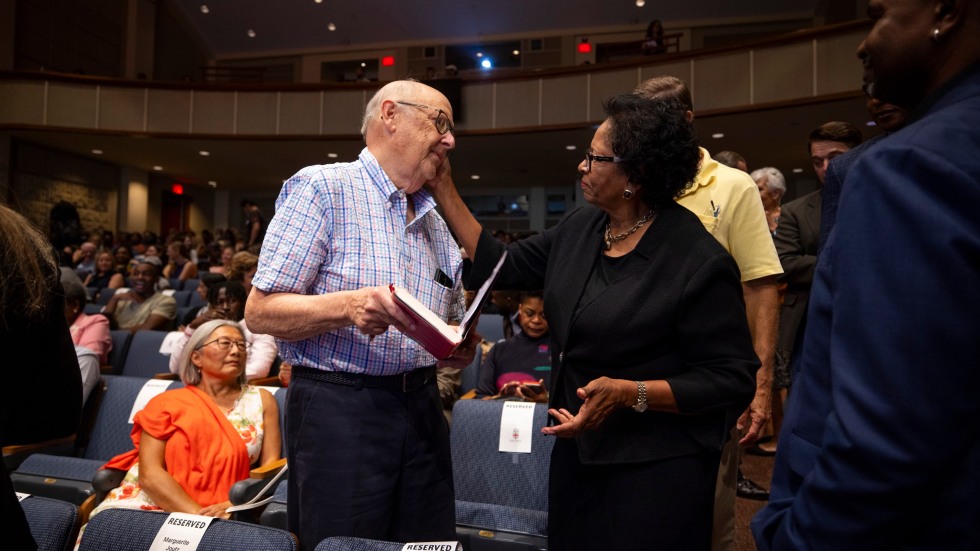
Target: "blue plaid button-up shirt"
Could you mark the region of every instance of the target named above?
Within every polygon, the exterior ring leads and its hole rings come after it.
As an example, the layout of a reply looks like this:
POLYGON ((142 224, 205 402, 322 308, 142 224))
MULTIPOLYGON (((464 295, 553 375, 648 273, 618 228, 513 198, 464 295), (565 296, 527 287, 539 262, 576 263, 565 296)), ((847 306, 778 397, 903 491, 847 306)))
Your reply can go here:
MULTIPOLYGON (((462 288, 462 261, 458 248, 427 189, 409 196, 398 190, 366 147, 355 162, 311 166, 303 169, 284 183, 265 237, 253 285, 268 293, 320 294, 391 284, 406 289, 445 320, 461 320, 464 308, 462 288), (438 268, 454 281, 450 289, 434 280, 438 268), (406 225, 407 200, 414 200, 416 217, 406 225)), ((418 344, 393 328, 371 341, 352 325, 299 341, 276 340, 281 356, 286 363, 328 370, 373 375, 393 375, 435 363, 435 359, 418 344)))

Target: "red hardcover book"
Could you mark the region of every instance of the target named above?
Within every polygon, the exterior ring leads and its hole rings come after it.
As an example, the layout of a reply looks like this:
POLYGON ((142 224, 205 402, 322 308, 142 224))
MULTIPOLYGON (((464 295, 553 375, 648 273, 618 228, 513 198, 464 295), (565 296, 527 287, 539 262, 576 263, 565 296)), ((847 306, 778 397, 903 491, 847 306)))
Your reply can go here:
POLYGON ((420 344, 431 354, 438 359, 449 358, 460 344, 466 340, 477 321, 481 310, 491 295, 491 288, 507 255, 506 250, 498 261, 490 276, 480 288, 459 326, 451 326, 407 291, 390 284, 389 288, 397 305, 416 322, 416 330, 404 334, 420 344))

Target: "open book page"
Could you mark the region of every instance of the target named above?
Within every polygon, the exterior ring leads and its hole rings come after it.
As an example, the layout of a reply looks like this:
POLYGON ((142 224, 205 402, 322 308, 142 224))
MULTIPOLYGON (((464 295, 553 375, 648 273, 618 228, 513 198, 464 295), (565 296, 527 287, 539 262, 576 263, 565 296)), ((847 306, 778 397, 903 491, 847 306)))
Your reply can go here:
POLYGON ((416 330, 404 333, 420 344, 435 357, 441 359, 451 356, 456 347, 466 338, 478 318, 478 314, 490 296, 490 290, 506 257, 506 250, 490 275, 481 287, 469 309, 465 313, 460 327, 452 327, 406 290, 389 286, 396 303, 416 321, 416 330))

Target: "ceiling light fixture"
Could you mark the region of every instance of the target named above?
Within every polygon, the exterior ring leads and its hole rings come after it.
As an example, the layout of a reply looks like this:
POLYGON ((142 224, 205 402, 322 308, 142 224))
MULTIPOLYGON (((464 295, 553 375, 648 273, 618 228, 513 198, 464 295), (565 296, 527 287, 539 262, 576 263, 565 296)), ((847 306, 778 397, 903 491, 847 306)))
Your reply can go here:
POLYGON ((471 174, 471 179, 474 180, 479 180, 481 176, 474 174, 472 176, 471 174))
POLYGON ((248 37, 253 38, 256 36, 256 32, 252 29, 249 29, 246 34, 247 34, 248 37))
POLYGON ((643 7, 645 4, 645 0, 636 0, 635 4, 636 4, 637 7, 643 7))
POLYGON ((333 22, 329 22, 327 27, 329 31, 334 32, 332 31, 336 31, 336 26, 333 22))
POLYGON ((515 50, 512 51, 512 55, 516 56, 520 55, 520 51, 515 49, 515 50))
POLYGON ((155 165, 152 167, 154 171, 162 171, 163 169, 163 167, 158 165, 155 165))
POLYGON ((99 149, 92 149, 91 152, 96 155, 100 155, 103 154, 103 150, 99 149))
POLYGON ((207 5, 203 4, 200 7, 200 11, 204 14, 208 14, 209 12, 209 8, 207 5))
POLYGON ((715 139, 720 139, 725 137, 724 133, 714 133, 710 136, 715 139))
POLYGON ((213 188, 216 188, 217 186, 217 182, 213 180, 209 180, 211 181, 208 181, 208 185, 213 188))
POLYGON ((322 0, 314 0, 314 2, 318 4, 322 3, 322 0))
POLYGON ((803 171, 803 169, 801 168, 795 168, 791 170, 793 171, 791 172, 796 173, 802 173, 803 171))
POLYGON ((338 156, 338 154, 336 153, 332 153, 332 152, 327 154, 328 158, 337 158, 338 156))
POLYGON ((477 58, 482 58, 484 54, 482 52, 478 52, 475 54, 477 58))
POLYGON ((566 145, 565 148, 566 150, 573 151, 577 149, 577 146, 575 145, 566 145))
POLYGON ((200 156, 208 156, 210 155, 209 151, 202 150, 198 152, 200 156))

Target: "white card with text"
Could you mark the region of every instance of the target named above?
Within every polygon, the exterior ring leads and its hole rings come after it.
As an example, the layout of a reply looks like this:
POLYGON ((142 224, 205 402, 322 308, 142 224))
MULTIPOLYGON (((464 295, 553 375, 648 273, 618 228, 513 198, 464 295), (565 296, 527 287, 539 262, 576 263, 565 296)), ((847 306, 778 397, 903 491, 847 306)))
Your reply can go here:
POLYGON ((165 391, 173 381, 155 379, 151 379, 146 382, 140 391, 135 400, 129 416, 128 423, 132 424, 135 414, 143 409, 152 398, 165 391))
POLYGON ((182 513, 171 513, 161 527, 157 534, 148 551, 195 551, 200 543, 214 517, 205 516, 182 513))
POLYGON ((501 416, 499 444, 499 451, 515 453, 531 453, 531 448, 535 402, 523 402, 509 401, 504 403, 501 416))
POLYGON ((407 543, 402 547, 402 551, 462 551, 462 548, 459 544, 459 542, 451 541, 445 542, 423 542, 407 543))

